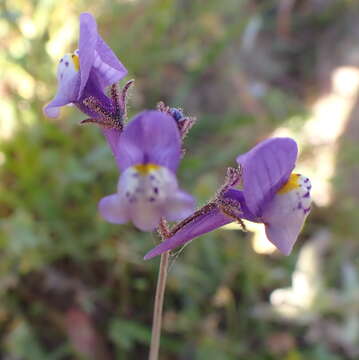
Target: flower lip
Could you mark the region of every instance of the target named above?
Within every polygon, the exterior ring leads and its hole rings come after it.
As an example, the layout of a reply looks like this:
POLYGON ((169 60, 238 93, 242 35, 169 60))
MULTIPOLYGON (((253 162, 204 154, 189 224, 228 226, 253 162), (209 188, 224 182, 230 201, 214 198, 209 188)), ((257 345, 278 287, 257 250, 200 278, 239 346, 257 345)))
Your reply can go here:
POLYGON ((311 209, 311 199, 310 195, 311 185, 309 178, 299 174, 291 174, 290 178, 284 186, 277 192, 272 201, 268 204, 263 213, 263 219, 268 240, 272 242, 284 255, 289 255, 296 240, 311 209))
POLYGON ((44 112, 47 116, 52 117, 56 117, 59 115, 59 111, 60 107, 71 103, 76 100, 80 85, 80 75, 75 58, 78 54, 75 53, 71 54, 66 54, 61 58, 59 62, 57 71, 58 89, 57 93, 54 99, 44 107, 44 112))
POLYGON ((189 195, 178 189, 177 178, 170 170, 165 167, 154 164, 137 164, 126 169, 121 175, 119 180, 117 194, 111 195, 101 200, 99 207, 101 213, 104 218, 110 222, 117 223, 124 223, 131 220, 138 228, 144 231, 153 231, 158 225, 162 216, 168 220, 173 221, 179 220, 187 216, 193 211, 194 205, 193 198, 189 195))
POLYGON ((126 169, 121 176, 118 185, 118 192, 120 195, 129 205, 137 202, 142 203, 144 207, 146 203, 161 203, 167 195, 167 192, 176 188, 177 186, 177 181, 175 176, 169 170, 164 167, 159 166, 155 164, 148 163, 146 164, 138 164, 126 169))

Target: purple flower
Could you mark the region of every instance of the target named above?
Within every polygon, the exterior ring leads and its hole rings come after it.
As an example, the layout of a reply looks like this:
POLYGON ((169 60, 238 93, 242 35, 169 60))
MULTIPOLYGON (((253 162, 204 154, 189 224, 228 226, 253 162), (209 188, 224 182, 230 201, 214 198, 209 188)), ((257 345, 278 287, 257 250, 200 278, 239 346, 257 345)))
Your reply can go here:
POLYGON ((125 128, 119 140, 116 159, 122 173, 118 182, 117 193, 103 198, 99 204, 99 210, 104 219, 112 223, 122 224, 131 221, 140 229, 144 231, 152 231, 157 227, 162 217, 170 221, 178 221, 192 213, 194 208, 194 200, 190 195, 179 189, 175 173, 179 164, 181 152, 181 141, 179 132, 174 119, 170 115, 157 111, 144 111, 135 117, 125 128))
POLYGON ((287 255, 290 253, 311 208, 310 192, 311 188, 310 180, 302 175, 292 173, 297 157, 297 144, 291 138, 272 138, 262 142, 246 153, 237 157, 241 172, 241 190, 229 187, 214 201, 183 221, 183 225, 179 224, 168 239, 153 249, 144 258, 149 259, 162 253, 180 246, 197 237, 240 218, 255 222, 264 224, 267 237, 281 252, 287 255))
POLYGON ((104 91, 107 86, 117 83, 126 76, 127 71, 123 65, 97 32, 97 26, 95 20, 91 14, 85 13, 80 15, 80 31, 79 48, 73 54, 67 54, 60 60, 57 71, 58 89, 57 93, 53 100, 44 107, 44 113, 49 117, 57 117, 62 106, 73 103, 82 111, 92 118, 99 118, 100 115, 98 111, 94 111, 94 107, 100 104, 102 113, 107 115, 111 114, 115 111, 113 101, 105 95, 104 91), (85 99, 94 99, 92 106, 87 106, 85 99))

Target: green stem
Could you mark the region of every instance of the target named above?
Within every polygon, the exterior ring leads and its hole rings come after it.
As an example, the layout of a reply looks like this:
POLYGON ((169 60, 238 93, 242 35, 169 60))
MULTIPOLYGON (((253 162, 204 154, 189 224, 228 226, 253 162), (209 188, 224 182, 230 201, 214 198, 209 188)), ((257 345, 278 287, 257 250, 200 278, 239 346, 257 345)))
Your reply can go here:
POLYGON ((169 251, 161 254, 160 267, 158 277, 155 297, 155 301, 153 315, 152 331, 151 342, 150 347, 149 360, 158 360, 162 322, 163 304, 167 276, 169 260, 169 251))

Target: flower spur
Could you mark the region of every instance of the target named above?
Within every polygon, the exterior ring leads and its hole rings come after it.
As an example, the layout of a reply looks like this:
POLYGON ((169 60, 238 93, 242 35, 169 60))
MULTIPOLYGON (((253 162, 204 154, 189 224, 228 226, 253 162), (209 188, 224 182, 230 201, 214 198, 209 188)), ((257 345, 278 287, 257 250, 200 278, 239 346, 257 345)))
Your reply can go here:
POLYGON ((262 142, 246 153, 237 157, 239 169, 230 169, 228 173, 226 183, 220 190, 214 200, 185 219, 174 227, 165 241, 153 249, 144 258, 149 259, 162 253, 180 246, 197 237, 231 222, 235 220, 241 221, 243 219, 264 224, 267 237, 281 252, 287 255, 291 252, 292 248, 311 209, 311 200, 310 195, 311 185, 309 179, 299 174, 292 173, 297 157, 297 146, 294 140, 287 138, 272 138, 262 142), (242 189, 237 189, 238 183, 242 189))
POLYGON ((162 112, 152 110, 139 113, 125 128, 118 143, 117 154, 117 162, 122 172, 118 182, 117 193, 104 197, 99 204, 99 211, 103 218, 112 223, 122 224, 131 221, 140 229, 144 231, 152 231, 159 225, 161 218, 171 221, 178 221, 192 213, 195 205, 194 200, 190 195, 179 189, 175 173, 179 164, 181 152, 181 142, 180 135, 175 122, 171 116, 162 112))

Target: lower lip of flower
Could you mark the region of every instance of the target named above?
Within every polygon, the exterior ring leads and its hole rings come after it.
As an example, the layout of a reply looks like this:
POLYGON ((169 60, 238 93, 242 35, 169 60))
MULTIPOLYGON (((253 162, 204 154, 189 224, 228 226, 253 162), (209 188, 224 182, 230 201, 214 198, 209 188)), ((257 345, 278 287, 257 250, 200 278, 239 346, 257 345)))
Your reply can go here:
POLYGON ((174 186, 176 186, 176 181, 174 176, 167 168, 151 163, 145 164, 137 164, 125 170, 120 179, 118 186, 118 193, 123 196, 126 201, 131 204, 138 203, 145 205, 149 203, 163 203, 166 199, 169 193, 174 186))
POLYGON ((276 195, 287 199, 288 205, 292 207, 294 211, 303 211, 304 215, 310 212, 311 206, 311 202, 310 191, 312 186, 310 180, 306 177, 300 174, 296 174, 292 173, 288 180, 278 191, 276 195))

